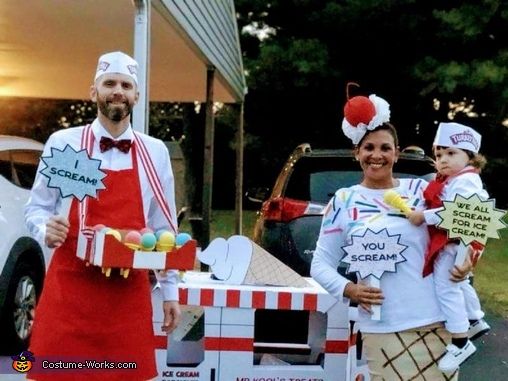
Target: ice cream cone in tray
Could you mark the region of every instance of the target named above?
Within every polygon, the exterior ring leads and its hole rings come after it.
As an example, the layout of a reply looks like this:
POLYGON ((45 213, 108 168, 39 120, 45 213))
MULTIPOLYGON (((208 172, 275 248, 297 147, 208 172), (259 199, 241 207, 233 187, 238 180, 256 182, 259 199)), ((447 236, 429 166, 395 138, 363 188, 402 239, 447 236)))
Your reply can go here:
POLYGON ((408 204, 406 202, 400 195, 400 194, 393 190, 389 190, 384 193, 383 199, 385 203, 399 210, 407 216, 412 210, 408 204))

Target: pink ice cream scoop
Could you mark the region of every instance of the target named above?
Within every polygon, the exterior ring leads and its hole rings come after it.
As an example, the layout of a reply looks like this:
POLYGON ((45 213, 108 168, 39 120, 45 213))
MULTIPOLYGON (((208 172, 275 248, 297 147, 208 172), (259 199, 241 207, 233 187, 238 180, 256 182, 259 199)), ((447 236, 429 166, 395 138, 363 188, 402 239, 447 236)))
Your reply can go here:
POLYGON ((124 244, 130 248, 134 250, 138 250, 141 246, 141 235, 138 231, 132 230, 127 233, 124 238, 124 244))

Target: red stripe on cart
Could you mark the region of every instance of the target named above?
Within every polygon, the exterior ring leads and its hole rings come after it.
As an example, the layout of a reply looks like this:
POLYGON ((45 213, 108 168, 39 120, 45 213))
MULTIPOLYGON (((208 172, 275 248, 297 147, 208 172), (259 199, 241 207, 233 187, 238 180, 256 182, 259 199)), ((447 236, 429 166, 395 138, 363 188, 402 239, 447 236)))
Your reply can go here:
POLYGON ((240 290, 227 290, 226 293, 226 306, 232 308, 234 307, 237 308, 240 306, 240 290))
POLYGON ((325 352, 328 353, 333 353, 348 354, 349 344, 348 340, 327 340, 325 346, 325 352))
POLYGON ((265 308, 266 302, 266 293, 262 291, 253 291, 252 294, 252 308, 257 309, 261 309, 265 308))
POLYGON ((188 303, 188 289, 186 288, 179 288, 179 303, 182 305, 187 305, 188 303))
POLYGON ((154 349, 161 349, 166 350, 168 347, 168 336, 164 335, 165 336, 154 335, 154 349))
POLYGON ((355 333, 353 334, 351 334, 349 340, 349 345, 352 346, 356 345, 357 341, 357 334, 355 333))
POLYGON ((213 306, 214 300, 214 290, 210 289, 201 289, 200 296, 200 305, 203 306, 213 306))
POLYGON ((277 298, 277 305, 278 309, 285 310, 290 310, 291 306, 292 294, 288 292, 279 292, 277 298))
POLYGON ((303 305, 304 310, 312 311, 316 311, 317 309, 317 295, 315 294, 304 294, 304 298, 303 305))
POLYGON ((239 338, 209 337, 205 337, 204 342, 204 350, 225 351, 243 351, 252 352, 254 340, 251 338, 239 338))

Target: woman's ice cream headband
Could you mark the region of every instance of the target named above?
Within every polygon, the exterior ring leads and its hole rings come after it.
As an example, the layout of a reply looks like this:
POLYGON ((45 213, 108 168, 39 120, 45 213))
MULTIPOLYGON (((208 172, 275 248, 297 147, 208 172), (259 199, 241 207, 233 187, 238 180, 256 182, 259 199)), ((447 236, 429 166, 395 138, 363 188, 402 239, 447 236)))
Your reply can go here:
POLYGON ((371 131, 382 124, 390 120, 390 106, 385 100, 375 95, 370 95, 368 98, 364 96, 356 96, 348 99, 344 107, 344 118, 342 124, 343 133, 356 145, 359 143, 368 130, 371 131))

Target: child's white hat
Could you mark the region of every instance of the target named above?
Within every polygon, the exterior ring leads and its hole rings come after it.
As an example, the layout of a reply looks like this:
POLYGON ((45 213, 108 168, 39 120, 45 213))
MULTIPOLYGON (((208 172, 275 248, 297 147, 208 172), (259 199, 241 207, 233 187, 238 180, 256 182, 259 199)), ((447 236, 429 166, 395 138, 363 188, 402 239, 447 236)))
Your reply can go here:
POLYGON ((106 53, 99 57, 95 78, 96 81, 102 74, 111 73, 115 73, 124 74, 132 78, 137 84, 137 80, 138 64, 133 58, 122 52, 118 51, 116 52, 106 53))
POLYGON ((435 146, 450 147, 466 150, 476 153, 478 153, 481 145, 481 135, 472 128, 458 123, 440 123, 437 130, 433 145, 435 146))

